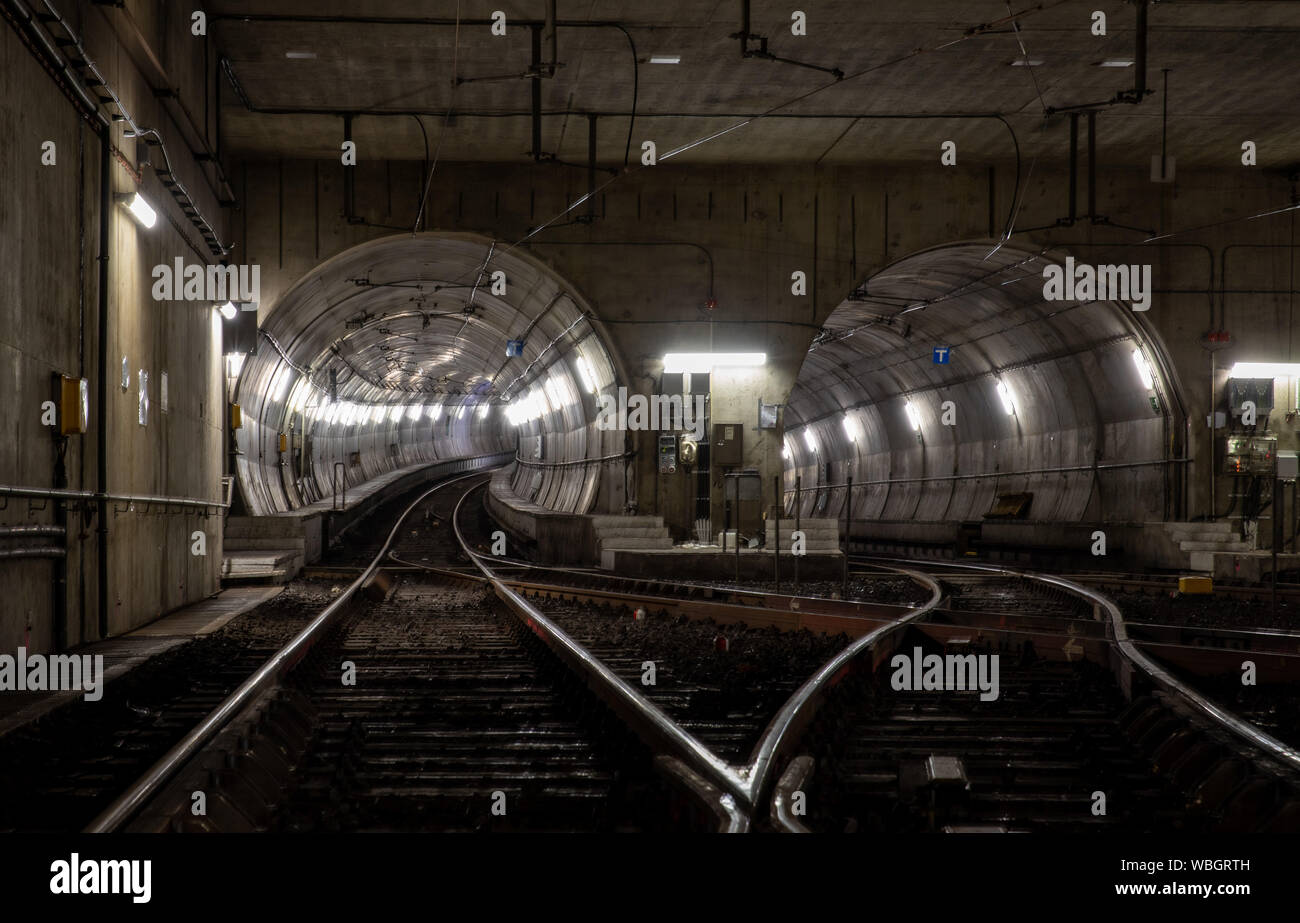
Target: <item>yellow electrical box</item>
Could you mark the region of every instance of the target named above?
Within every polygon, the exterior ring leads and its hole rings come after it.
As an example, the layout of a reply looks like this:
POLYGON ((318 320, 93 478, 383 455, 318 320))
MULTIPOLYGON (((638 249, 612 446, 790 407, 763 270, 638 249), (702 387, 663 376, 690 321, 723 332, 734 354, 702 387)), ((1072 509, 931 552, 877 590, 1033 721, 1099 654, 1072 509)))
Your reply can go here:
POLYGON ((1178 589, 1180 594, 1211 594, 1213 591, 1212 578, 1208 577, 1199 576, 1197 577, 1179 577, 1178 589))
POLYGON ((288 442, 286 434, 282 433, 279 436, 279 453, 285 453, 288 448, 288 442))
POLYGON ((61 378, 60 405, 60 431, 63 435, 83 434, 87 431, 88 419, 88 380, 83 378, 71 378, 65 376, 61 378))
POLYGON ((230 403, 230 423, 231 429, 240 429, 242 426, 242 415, 240 405, 236 403, 230 403))

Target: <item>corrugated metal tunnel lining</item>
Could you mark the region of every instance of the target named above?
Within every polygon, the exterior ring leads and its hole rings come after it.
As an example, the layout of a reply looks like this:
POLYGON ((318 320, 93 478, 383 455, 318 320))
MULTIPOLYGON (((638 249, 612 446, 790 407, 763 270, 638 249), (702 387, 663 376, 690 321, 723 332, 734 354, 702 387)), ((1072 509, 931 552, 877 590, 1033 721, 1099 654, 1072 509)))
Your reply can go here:
POLYGON ((853 518, 897 522, 950 522, 981 519, 1007 493, 1032 493, 1026 518, 1053 522, 1162 520, 1182 511, 1184 407, 1163 346, 1129 305, 1114 301, 1044 301, 1043 267, 1064 261, 1064 254, 1032 251, 978 241, 940 247, 907 257, 876 274, 834 311, 810 351, 789 400, 785 419, 786 489, 801 475, 803 515, 843 515, 844 490, 811 489, 854 481, 853 518), (951 349, 944 364, 933 352, 937 346, 951 349))
POLYGON ((596 393, 617 386, 617 369, 590 309, 567 283, 527 254, 473 234, 428 233, 385 238, 354 247, 316 267, 282 296, 259 331, 257 348, 239 370, 235 398, 243 410, 236 463, 243 502, 256 516, 293 509, 331 495, 335 465, 341 462, 349 486, 418 462, 514 450, 517 432, 522 457, 531 461, 517 470, 514 483, 520 496, 555 510, 587 512, 603 490, 622 492, 622 477, 586 477, 586 466, 572 462, 609 455, 611 435, 594 428, 596 393), (524 340, 520 355, 507 356, 509 340, 524 340))

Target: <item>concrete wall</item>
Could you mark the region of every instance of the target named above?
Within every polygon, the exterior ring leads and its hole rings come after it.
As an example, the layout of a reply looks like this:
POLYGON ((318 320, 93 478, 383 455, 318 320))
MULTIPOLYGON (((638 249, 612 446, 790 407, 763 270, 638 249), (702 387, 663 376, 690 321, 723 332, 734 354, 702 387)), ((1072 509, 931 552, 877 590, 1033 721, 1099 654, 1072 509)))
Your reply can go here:
MULTIPOLYGON (((41 425, 41 402, 52 398, 52 373, 89 379, 89 433, 69 437, 65 449, 68 488, 207 499, 220 498, 222 401, 219 377, 220 334, 210 304, 153 301, 151 267, 181 257, 191 264, 211 259, 199 236, 146 165, 138 187, 159 213, 157 225, 146 231, 118 204, 109 208, 107 346, 110 388, 99 388, 98 347, 100 141, 7 23, 0 26, 0 127, 7 142, 0 151, 4 191, 0 199, 0 247, 7 268, 0 280, 0 366, 4 380, 4 438, 0 440, 0 484, 53 487, 57 429, 41 425), (139 371, 148 373, 149 407, 145 425, 138 423, 139 371), (105 437, 108 445, 108 483, 97 483, 97 445, 105 437), (56 142, 56 164, 41 165, 43 140, 56 142), (107 405, 108 432, 96 427, 99 404, 107 405), (161 413, 161 376, 168 376, 168 410, 161 413), (120 388, 122 357, 130 368, 130 388, 120 388)), ((220 561, 220 519, 190 514, 108 507, 108 631, 117 634, 217 590, 220 561), (190 534, 203 529, 209 539, 206 558, 189 554, 190 534)), ((221 214, 203 176, 137 67, 137 59, 119 41, 116 31, 131 17, 191 112, 205 112, 202 55, 195 55, 187 24, 167 14, 168 4, 129 3, 122 10, 60 0, 56 5, 138 125, 162 132, 176 171, 211 221, 221 214)), ((53 565, 47 561, 0 561, 6 600, 0 608, 0 651, 25 643, 34 650, 51 650, 61 632, 54 622, 53 565)), ((101 522, 77 509, 68 516, 67 645, 99 636, 97 546, 101 522)), ((136 190, 137 148, 118 121, 109 134, 120 155, 110 162, 113 192, 136 190)), ((54 507, 12 500, 0 514, 0 525, 55 522, 54 507)))

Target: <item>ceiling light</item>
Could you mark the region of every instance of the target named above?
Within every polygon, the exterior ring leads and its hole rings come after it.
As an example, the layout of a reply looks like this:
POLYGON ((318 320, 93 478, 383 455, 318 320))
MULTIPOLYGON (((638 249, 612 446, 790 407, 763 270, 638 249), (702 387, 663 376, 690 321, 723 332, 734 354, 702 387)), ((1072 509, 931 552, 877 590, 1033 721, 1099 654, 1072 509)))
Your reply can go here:
POLYGON ((842 420, 843 428, 848 439, 852 442, 856 442, 857 438, 857 431, 852 416, 846 413, 842 420))
POLYGON ((490 405, 484 404, 480 406, 477 414, 477 418, 481 420, 485 418, 488 414, 490 409, 490 405))
POLYGON ((1153 376, 1149 365, 1141 349, 1136 347, 1132 352, 1132 356, 1142 384, 1145 389, 1150 390, 1153 388, 1154 384, 1153 376))
POLYGON ((1133 65, 1134 61, 1130 59, 1109 59, 1098 62, 1096 66, 1103 67, 1128 67, 1133 65))
POLYGON ((1237 362, 1232 368, 1229 375, 1230 378, 1272 378, 1300 376, 1300 364, 1282 363, 1237 362))
POLYGON ((679 64, 681 59, 679 55, 656 54, 650 56, 649 63, 654 64, 668 64, 672 65, 679 64))
POLYGON ((431 420, 436 420, 440 417, 442 409, 442 404, 433 404, 428 409, 428 415, 431 420))
POLYGON ((421 405, 415 404, 417 405, 410 405, 407 411, 408 418, 412 421, 417 421, 420 419, 423 409, 421 405))
POLYGON ((584 356, 578 355, 576 362, 577 369, 584 388, 590 393, 595 394, 598 390, 595 383, 595 379, 589 364, 584 356))
POLYGON ((1000 381, 996 381, 996 389, 1001 401, 1004 410, 1007 415, 1013 415, 1015 412, 1014 400, 1011 392, 1007 385, 1000 381))
POLYGON ((469 409, 468 405, 463 405, 460 409, 457 415, 457 419, 461 419, 464 418, 469 409))
POLYGON ((1045 62, 1041 59, 1022 57, 1011 62, 1011 66, 1042 66, 1045 62))
POLYGON ((813 436, 811 429, 805 429, 803 435, 805 444, 810 452, 817 453, 817 444, 813 436))
POLYGON ((791 455, 788 443, 783 442, 782 451, 782 458, 787 461, 791 455))
POLYGON ((136 193, 118 194, 117 198, 133 215, 140 224, 147 228, 151 228, 156 224, 157 213, 137 191, 136 193))
POLYGON ((223 318, 227 320, 232 320, 236 316, 237 310, 236 306, 230 300, 217 308, 223 318))
POLYGON ((318 56, 316 53, 307 51, 289 51, 285 53, 285 58, 296 60, 314 59, 318 56))
POLYGON ((915 407, 909 402, 905 401, 904 407, 909 423, 914 431, 919 431, 921 424, 919 415, 915 407))
POLYGON ((710 373, 716 368, 741 367, 753 367, 765 365, 766 353, 668 353, 663 357, 664 373, 690 372, 695 373, 710 373))

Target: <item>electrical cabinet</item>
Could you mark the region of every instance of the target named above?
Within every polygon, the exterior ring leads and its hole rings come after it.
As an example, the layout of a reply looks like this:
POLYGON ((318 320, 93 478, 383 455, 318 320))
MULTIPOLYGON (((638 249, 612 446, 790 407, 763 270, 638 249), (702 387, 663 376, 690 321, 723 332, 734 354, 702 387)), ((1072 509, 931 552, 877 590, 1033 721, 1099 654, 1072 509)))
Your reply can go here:
POLYGON ((743 459, 743 425, 739 423, 715 423, 712 428, 711 451, 711 463, 717 467, 739 467, 743 459))
POLYGON ((1228 401, 1230 413, 1235 416, 1241 415, 1244 402, 1253 401, 1257 414, 1262 415, 1274 409, 1274 380, 1270 378, 1233 378, 1227 382, 1228 401))
POLYGON ((1234 475, 1262 475, 1273 476, 1275 472, 1277 436, 1229 436, 1225 444, 1224 473, 1234 475))

